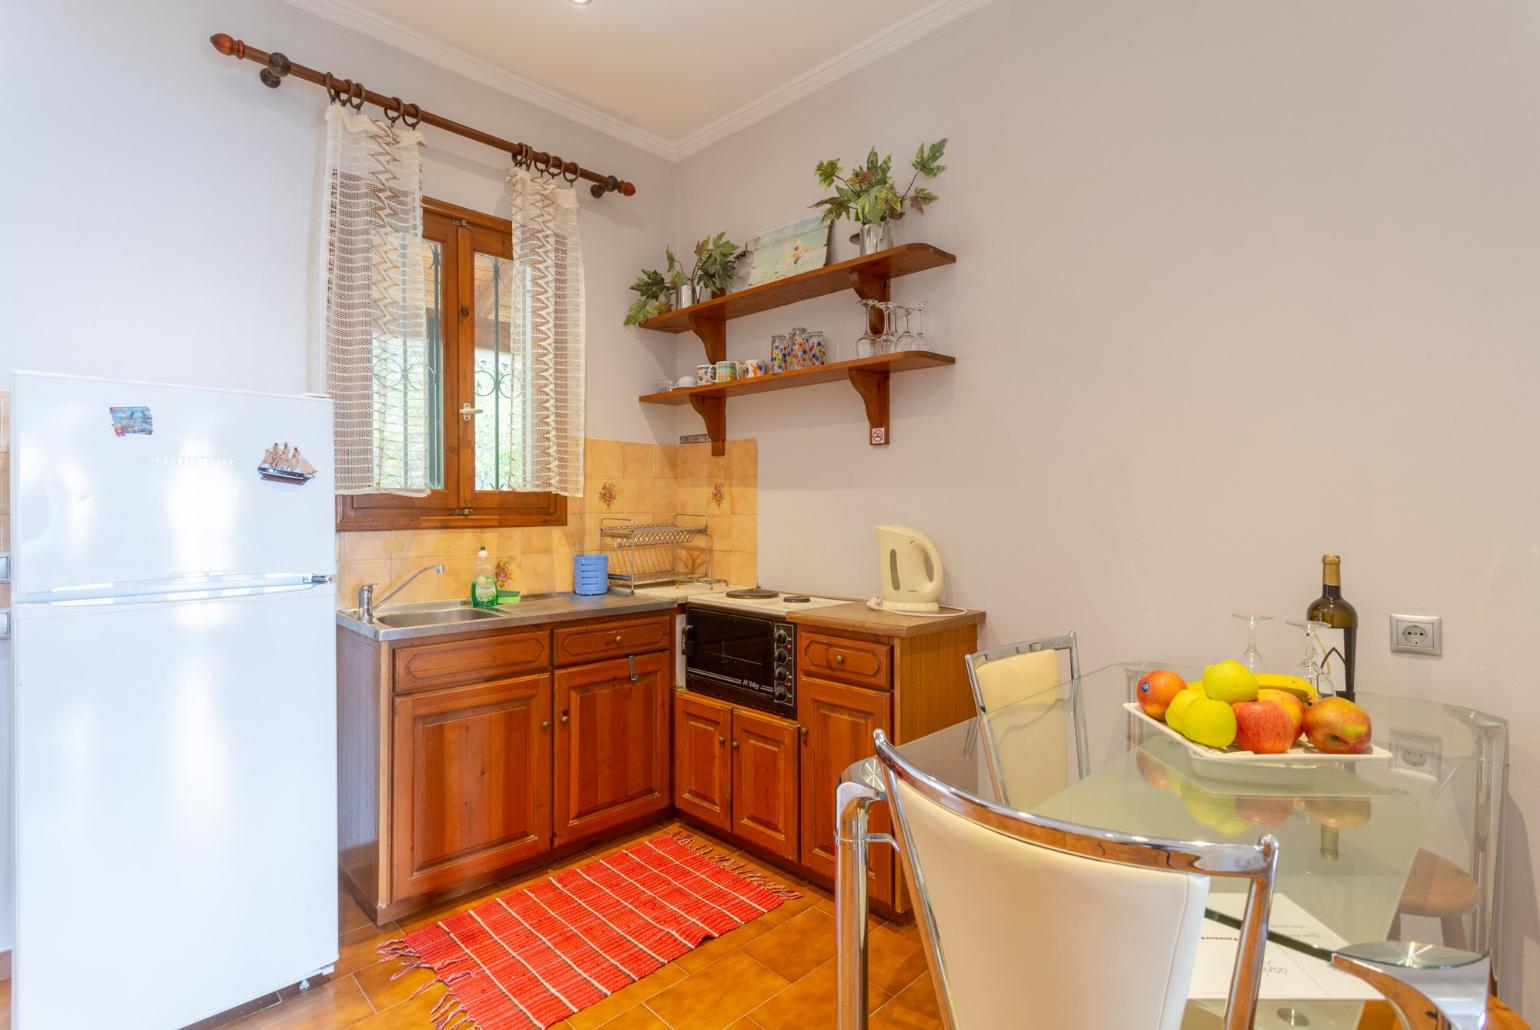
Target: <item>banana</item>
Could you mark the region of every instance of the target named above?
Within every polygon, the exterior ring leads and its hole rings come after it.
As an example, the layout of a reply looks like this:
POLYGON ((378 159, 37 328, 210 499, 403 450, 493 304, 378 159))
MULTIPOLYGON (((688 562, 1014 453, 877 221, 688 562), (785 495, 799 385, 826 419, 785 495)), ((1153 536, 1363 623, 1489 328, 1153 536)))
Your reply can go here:
POLYGON ((1314 686, 1304 679, 1291 675, 1271 673, 1257 673, 1256 678, 1259 688, 1267 688, 1283 690, 1299 697, 1303 700, 1309 701, 1318 697, 1318 691, 1314 686))

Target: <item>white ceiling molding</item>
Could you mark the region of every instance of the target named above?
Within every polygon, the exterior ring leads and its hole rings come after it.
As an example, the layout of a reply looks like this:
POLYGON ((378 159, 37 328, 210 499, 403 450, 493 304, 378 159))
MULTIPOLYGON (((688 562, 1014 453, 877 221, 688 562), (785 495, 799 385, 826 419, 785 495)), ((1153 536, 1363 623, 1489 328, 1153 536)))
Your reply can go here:
POLYGON ((995 0, 937 0, 884 30, 856 44, 771 91, 673 143, 672 160, 679 161, 771 115, 853 73, 895 52, 957 19, 989 4, 995 0))
POLYGON ((372 12, 349 0, 284 0, 288 4, 597 131, 676 163, 885 57, 994 0, 937 0, 750 102, 673 142, 495 65, 451 45, 372 12))
POLYGON ((672 161, 677 160, 675 146, 662 138, 525 78, 507 71, 446 43, 371 12, 347 0, 284 0, 289 4, 499 91, 648 152, 672 161))

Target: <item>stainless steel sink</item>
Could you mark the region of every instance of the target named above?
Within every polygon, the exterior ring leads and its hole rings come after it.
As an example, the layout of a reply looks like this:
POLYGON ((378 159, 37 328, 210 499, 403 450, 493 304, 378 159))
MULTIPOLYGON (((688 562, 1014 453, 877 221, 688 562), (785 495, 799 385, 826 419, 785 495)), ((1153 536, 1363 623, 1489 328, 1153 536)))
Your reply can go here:
POLYGON ((423 610, 406 610, 375 615, 374 621, 383 626, 400 629, 500 619, 499 615, 491 611, 462 606, 458 607, 423 610))

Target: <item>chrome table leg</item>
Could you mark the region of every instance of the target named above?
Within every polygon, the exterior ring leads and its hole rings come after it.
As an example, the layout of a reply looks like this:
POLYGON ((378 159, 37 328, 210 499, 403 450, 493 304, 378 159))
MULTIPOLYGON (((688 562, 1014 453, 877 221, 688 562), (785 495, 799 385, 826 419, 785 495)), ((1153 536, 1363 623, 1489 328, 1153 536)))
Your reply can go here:
MULTIPOLYGON (((1396 1011, 1402 1025, 1410 1030, 1480 1030, 1485 1025, 1490 966, 1487 957, 1445 949, 1426 949, 1448 957, 1463 956, 1464 964, 1450 964, 1439 967, 1409 968, 1367 957, 1375 945, 1354 945, 1334 955, 1331 962, 1334 967, 1363 979, 1382 994, 1396 1011)), ((1415 950, 1426 946, 1398 942, 1393 946, 1415 950)))
POLYGON ((867 1027, 868 967, 867 942, 868 889, 867 864, 869 807, 879 795, 870 787, 856 782, 842 782, 837 790, 837 873, 836 888, 838 1029, 843 1030, 863 1030, 867 1027))

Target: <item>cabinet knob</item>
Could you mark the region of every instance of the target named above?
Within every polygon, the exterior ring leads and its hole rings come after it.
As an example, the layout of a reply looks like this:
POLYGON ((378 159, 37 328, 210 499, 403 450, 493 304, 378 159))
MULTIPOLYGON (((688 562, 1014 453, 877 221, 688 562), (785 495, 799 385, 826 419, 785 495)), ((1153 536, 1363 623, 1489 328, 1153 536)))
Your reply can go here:
POLYGON ((551 727, 551 723, 548 719, 541 722, 541 729, 548 729, 551 727))
POLYGON ((725 743, 725 737, 719 735, 717 738, 718 745, 725 743))
POLYGON ((568 713, 564 712, 559 719, 562 724, 567 724, 569 721, 569 717, 568 713))
POLYGON ((809 732, 808 727, 799 725, 798 730, 799 735, 806 738, 809 732))
POLYGON ((840 665, 844 664, 845 656, 837 653, 833 656, 833 660, 836 665, 840 665))
POLYGON ((734 740, 731 744, 731 748, 738 749, 740 745, 738 741, 734 740))
POLYGON ((621 644, 623 641, 623 634, 617 633, 614 637, 614 644, 621 644))

